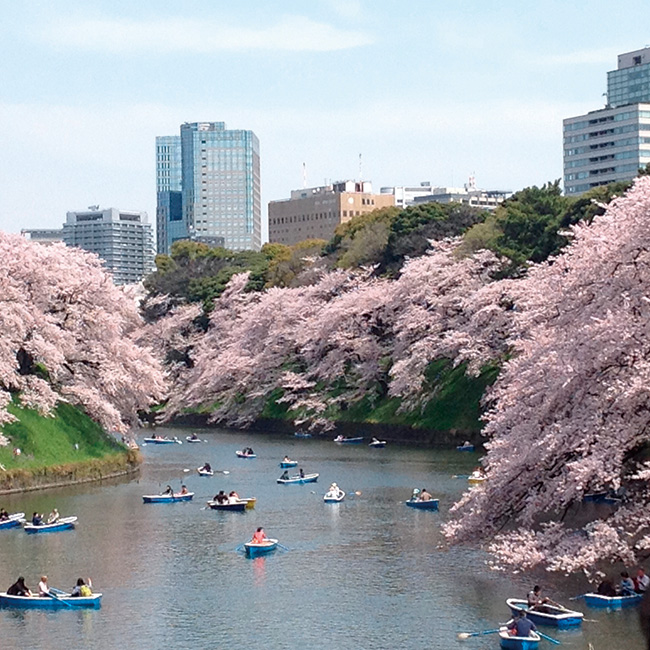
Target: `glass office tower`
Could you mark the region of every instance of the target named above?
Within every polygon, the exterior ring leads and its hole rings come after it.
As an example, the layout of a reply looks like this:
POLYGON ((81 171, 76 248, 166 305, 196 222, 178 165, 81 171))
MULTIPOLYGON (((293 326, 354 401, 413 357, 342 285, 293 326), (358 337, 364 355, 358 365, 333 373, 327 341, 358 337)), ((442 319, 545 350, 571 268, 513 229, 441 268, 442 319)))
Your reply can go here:
POLYGON ((183 219, 182 204, 182 188, 181 177, 182 173, 181 156, 181 143, 180 136, 158 136, 156 140, 156 169, 157 191, 156 227, 157 241, 157 253, 168 254, 173 242, 177 240, 187 239, 189 235, 187 224, 183 219))

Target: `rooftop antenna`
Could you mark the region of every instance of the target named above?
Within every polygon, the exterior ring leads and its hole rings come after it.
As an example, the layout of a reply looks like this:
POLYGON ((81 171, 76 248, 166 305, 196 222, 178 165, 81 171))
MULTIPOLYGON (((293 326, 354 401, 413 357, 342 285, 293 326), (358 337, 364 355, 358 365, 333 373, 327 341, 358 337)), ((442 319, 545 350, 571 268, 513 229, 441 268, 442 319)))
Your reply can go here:
POLYGON ((303 188, 304 190, 307 186, 307 179, 306 164, 304 161, 302 165, 303 171, 303 188))
POLYGON ((359 153, 359 180, 361 183, 363 179, 362 170, 362 155, 363 154, 359 153))

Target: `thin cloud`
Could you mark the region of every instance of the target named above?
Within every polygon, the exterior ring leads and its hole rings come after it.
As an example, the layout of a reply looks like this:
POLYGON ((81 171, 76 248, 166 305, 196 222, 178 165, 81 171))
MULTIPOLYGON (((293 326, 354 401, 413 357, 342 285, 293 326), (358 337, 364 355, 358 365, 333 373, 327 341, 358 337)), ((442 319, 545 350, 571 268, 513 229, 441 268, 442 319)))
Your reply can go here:
POLYGON ((373 40, 369 34, 361 31, 343 29, 301 16, 287 16, 279 19, 276 23, 261 27, 250 27, 214 21, 201 21, 181 18, 146 21, 74 18, 55 21, 42 29, 38 35, 41 39, 59 47, 126 54, 143 51, 176 53, 181 52, 202 54, 225 51, 267 50, 276 51, 331 51, 347 49, 371 44, 373 40))

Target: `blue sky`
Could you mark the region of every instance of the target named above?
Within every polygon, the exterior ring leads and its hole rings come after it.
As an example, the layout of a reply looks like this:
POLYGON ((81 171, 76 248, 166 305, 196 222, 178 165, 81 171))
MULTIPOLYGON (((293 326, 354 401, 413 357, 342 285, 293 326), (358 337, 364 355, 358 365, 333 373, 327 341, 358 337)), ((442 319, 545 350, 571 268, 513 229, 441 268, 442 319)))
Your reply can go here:
POLYGON ((145 210, 155 218, 155 135, 177 134, 182 121, 225 121, 229 128, 254 130, 261 142, 263 220, 268 200, 283 198, 302 185, 305 162, 308 185, 361 176, 376 188, 429 181, 435 185, 462 185, 473 173, 480 188, 514 190, 562 177, 561 119, 604 106, 607 71, 616 68, 618 54, 650 45, 650 7, 642 3, 591 1, 562 2, 402 0, 219 1, 215 0, 59 1, 0 0, 0 188, 0 229, 16 233, 22 228, 60 227, 66 212, 93 205, 145 210))

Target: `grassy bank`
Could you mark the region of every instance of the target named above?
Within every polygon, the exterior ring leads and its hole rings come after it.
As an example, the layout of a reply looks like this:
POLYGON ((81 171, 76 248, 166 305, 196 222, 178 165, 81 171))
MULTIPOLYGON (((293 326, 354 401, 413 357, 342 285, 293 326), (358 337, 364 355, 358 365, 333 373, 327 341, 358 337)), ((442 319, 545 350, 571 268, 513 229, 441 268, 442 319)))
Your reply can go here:
POLYGON ((56 407, 53 417, 43 417, 33 410, 24 408, 15 403, 8 408, 18 421, 2 426, 1 432, 12 442, 8 447, 0 447, 0 491, 30 489, 68 483, 95 480, 129 471, 137 467, 140 461, 138 453, 129 450, 103 431, 101 427, 76 408, 63 402, 56 407), (14 453, 14 449, 20 449, 20 456, 14 453))

